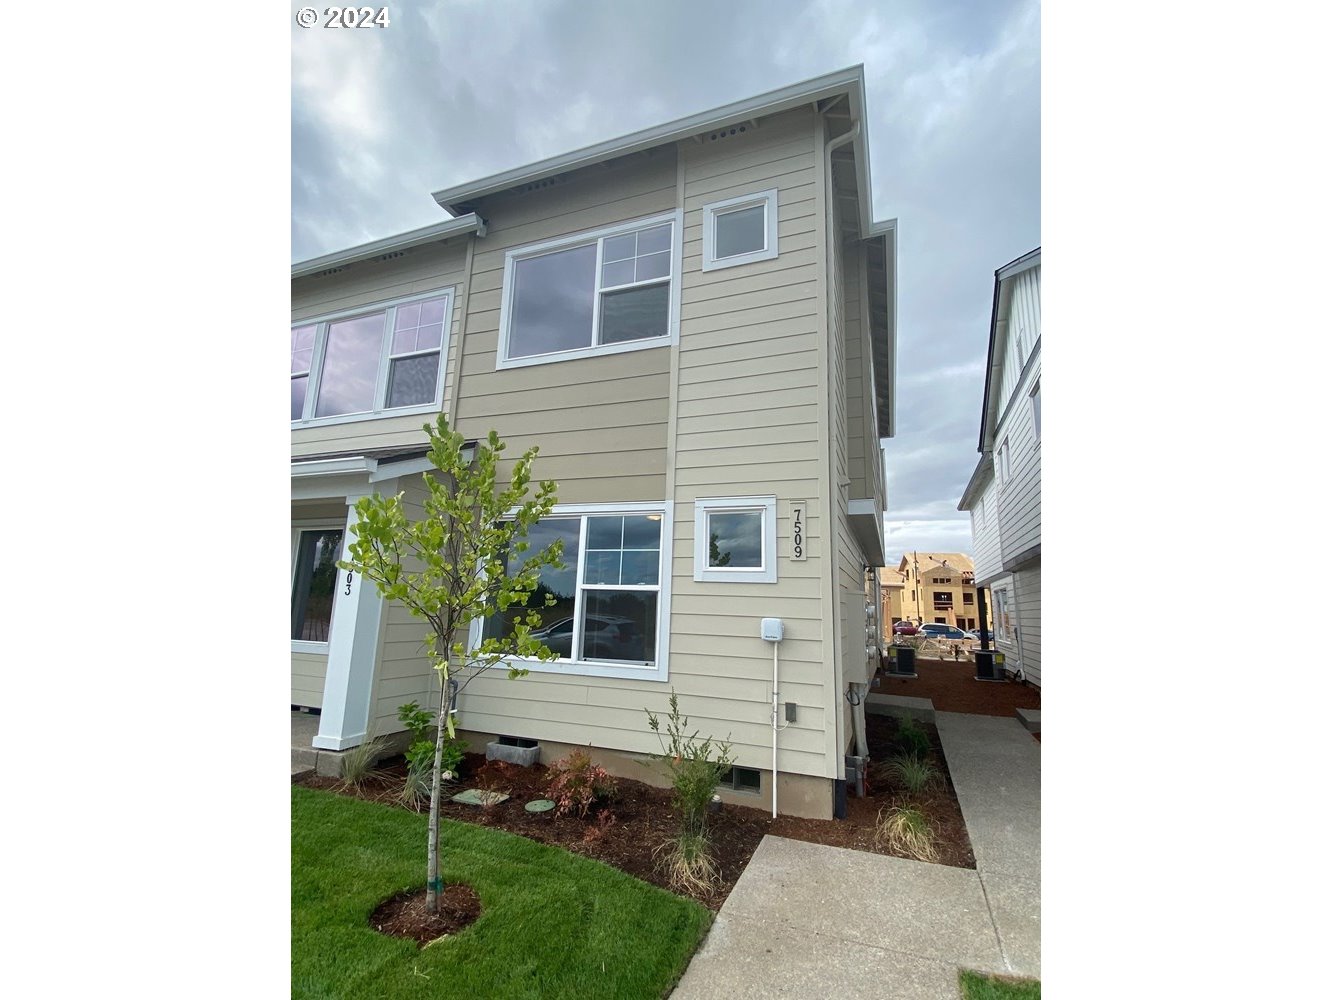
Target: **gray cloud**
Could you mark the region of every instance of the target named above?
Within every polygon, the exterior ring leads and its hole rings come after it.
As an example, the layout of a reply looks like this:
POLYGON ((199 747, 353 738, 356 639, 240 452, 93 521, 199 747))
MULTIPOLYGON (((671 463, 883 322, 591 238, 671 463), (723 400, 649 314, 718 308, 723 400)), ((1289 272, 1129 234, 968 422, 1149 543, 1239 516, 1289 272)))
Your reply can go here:
POLYGON ((603 0, 538 3, 448 2, 394 4, 387 30, 293 30, 292 155, 292 257, 302 259, 445 219, 429 192, 851 65, 865 64, 876 217, 900 219, 898 436, 887 444, 891 559, 904 548, 969 550, 968 520, 954 509, 975 464, 993 271, 1040 243, 1040 9, 1035 1, 865 3, 860 0, 743 0, 725 4, 688 0, 673 4, 603 0))

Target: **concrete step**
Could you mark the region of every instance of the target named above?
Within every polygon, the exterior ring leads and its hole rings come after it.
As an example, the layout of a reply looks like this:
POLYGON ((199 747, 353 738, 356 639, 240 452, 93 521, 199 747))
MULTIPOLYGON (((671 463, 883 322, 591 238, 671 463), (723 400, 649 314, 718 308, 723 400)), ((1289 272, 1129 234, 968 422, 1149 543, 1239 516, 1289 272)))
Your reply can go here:
POLYGON ((1031 733, 1039 733, 1041 729, 1040 720, 1040 709, 1035 709, 1015 708, 1015 714, 1021 724, 1031 733))
POLYGON ((902 696, 897 696, 872 693, 866 696, 866 711, 873 714, 911 718, 924 723, 935 723, 935 710, 931 699, 902 696))

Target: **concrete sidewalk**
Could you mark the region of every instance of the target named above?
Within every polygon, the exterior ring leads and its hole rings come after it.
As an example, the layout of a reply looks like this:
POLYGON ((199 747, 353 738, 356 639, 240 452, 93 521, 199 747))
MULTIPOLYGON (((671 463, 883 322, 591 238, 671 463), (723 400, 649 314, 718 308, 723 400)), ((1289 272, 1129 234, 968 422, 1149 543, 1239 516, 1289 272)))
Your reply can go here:
POLYGON ((1015 719, 939 713, 936 722, 978 864, 975 871, 766 836, 733 890, 673 995, 673 1000, 830 996, 957 999, 959 968, 1040 977, 1039 830, 1040 747, 1015 719))

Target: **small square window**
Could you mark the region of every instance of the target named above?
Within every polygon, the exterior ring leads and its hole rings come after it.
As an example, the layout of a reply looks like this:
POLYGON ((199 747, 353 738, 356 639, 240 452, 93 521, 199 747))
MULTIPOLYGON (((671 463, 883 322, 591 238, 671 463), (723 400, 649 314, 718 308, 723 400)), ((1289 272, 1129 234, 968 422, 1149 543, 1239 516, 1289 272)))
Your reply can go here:
POLYGON ((757 583, 776 583, 776 497, 753 498, 714 498, 695 500, 695 581, 757 583))
POLYGON ((706 271, 777 258, 778 254, 777 213, 777 189, 703 205, 703 237, 704 247, 702 270, 706 271))

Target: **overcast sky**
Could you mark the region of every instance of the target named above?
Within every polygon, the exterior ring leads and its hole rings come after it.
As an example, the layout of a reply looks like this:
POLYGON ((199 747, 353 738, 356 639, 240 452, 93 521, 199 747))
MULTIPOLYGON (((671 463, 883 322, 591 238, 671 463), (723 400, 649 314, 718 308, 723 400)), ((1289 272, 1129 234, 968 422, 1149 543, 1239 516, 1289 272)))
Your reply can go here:
POLYGON ((292 28, 292 260, 300 260, 446 219, 430 192, 861 63, 865 67, 874 216, 899 219, 897 435, 886 445, 889 511, 886 555, 892 565, 907 550, 972 552, 968 518, 954 510, 975 464, 994 270, 1040 244, 1040 10, 1033 0, 895 2, 755 0, 649 0, 510 2, 499 0, 440 0, 434 3, 392 3, 387 29, 292 28))

